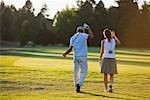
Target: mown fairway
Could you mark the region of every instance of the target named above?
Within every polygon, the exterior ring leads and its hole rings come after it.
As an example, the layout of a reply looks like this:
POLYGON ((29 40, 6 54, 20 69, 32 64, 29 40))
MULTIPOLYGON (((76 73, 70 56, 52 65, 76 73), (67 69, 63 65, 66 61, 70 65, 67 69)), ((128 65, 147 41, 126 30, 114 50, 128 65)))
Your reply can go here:
POLYGON ((118 69, 118 73, 115 77, 114 89, 114 93, 103 93, 103 87, 102 74, 100 74, 100 68, 98 62, 99 52, 99 48, 90 48, 89 50, 88 61, 89 67, 87 76, 84 85, 81 89, 82 93, 78 94, 74 91, 73 78, 73 67, 72 54, 67 57, 69 58, 63 58, 62 55, 66 48, 62 47, 52 47, 46 48, 40 47, 42 48, 1 48, 0 63, 0 100, 55 100, 59 99, 60 100, 85 99, 91 100, 96 99, 100 100, 102 99, 107 100, 112 99, 117 100, 117 99, 140 100, 150 100, 150 50, 144 50, 122 49, 118 49, 117 52, 118 69))

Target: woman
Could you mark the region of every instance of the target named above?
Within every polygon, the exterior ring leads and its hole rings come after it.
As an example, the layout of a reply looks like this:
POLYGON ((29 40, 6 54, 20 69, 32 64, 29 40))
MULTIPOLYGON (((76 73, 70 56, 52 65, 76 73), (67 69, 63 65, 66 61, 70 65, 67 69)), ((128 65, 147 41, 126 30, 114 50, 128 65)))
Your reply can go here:
POLYGON ((117 67, 115 57, 115 50, 116 46, 120 45, 121 43, 120 41, 115 34, 115 32, 110 30, 111 29, 106 28, 108 29, 104 29, 103 34, 105 38, 105 40, 104 38, 101 42, 101 51, 99 61, 100 59, 101 69, 101 73, 104 73, 104 86, 105 84, 104 92, 105 92, 109 91, 107 90, 108 88, 107 89, 108 85, 107 87, 108 81, 108 74, 110 75, 110 79, 109 92, 113 92, 113 90, 112 86, 114 78, 114 74, 117 74, 117 67), (102 59, 103 56, 103 61, 102 59))

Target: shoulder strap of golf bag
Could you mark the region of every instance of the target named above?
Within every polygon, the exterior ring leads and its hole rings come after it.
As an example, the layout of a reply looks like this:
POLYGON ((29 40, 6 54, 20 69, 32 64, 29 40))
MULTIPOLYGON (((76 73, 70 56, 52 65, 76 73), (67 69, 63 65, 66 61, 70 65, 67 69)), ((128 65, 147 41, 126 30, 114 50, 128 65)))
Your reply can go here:
POLYGON ((76 40, 79 35, 79 33, 75 38, 72 43, 73 44, 75 40, 76 40))

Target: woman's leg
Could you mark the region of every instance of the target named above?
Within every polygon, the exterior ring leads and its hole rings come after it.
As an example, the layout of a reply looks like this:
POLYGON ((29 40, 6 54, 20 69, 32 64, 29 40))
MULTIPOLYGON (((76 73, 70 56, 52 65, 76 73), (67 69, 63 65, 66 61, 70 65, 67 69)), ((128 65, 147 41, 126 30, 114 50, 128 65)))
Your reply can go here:
POLYGON ((104 80, 105 90, 103 91, 107 92, 107 86, 108 82, 107 75, 108 74, 104 73, 104 80))
POLYGON ((109 92, 113 92, 112 86, 114 79, 114 74, 110 74, 110 83, 109 88, 110 86, 109 92))
POLYGON ((114 74, 110 74, 110 85, 112 85, 114 80, 114 74))

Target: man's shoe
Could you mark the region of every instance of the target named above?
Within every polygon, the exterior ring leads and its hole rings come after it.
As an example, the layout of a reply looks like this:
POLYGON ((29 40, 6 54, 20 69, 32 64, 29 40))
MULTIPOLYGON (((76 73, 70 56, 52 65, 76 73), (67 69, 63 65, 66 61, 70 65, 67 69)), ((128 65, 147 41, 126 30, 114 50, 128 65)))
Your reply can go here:
POLYGON ((78 83, 76 86, 76 92, 79 93, 80 91, 80 85, 78 83))

